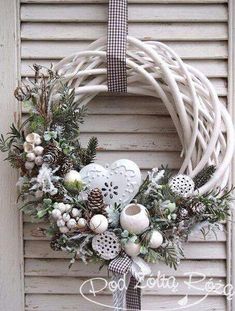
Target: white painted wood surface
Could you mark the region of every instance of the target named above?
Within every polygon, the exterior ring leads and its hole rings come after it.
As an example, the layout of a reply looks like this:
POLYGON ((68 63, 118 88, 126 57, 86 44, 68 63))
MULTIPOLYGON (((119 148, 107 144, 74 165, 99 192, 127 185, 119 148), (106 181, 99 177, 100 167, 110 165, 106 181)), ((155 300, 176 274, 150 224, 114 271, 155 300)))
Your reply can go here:
MULTIPOLYGON (((1 174, 0 185, 0 209, 1 213, 0 224, 0 310, 24 311, 23 280, 23 255, 22 232, 22 227, 21 216, 16 207, 16 202, 17 194, 15 185, 17 178, 16 172, 5 162, 2 160, 6 157, 1 152, 0 157, 0 170, 1 174)), ((0 109, 1 113, 0 132, 5 134, 9 129, 9 125, 16 120, 17 114, 17 104, 12 95, 14 90, 17 85, 19 76, 18 55, 18 32, 19 28, 18 17, 18 1, 0 1, 0 75, 1 79, 0 86, 0 109)))
MULTIPOLYGON (((226 0, 129 0, 130 23, 129 34, 145 40, 162 40, 175 50, 188 63, 199 69, 208 76, 216 87, 221 100, 226 104, 227 98, 228 57, 233 49, 228 52, 228 5, 226 0)), ((100 96, 89 105, 91 114, 82 128, 82 140, 84 144, 93 133, 100 139, 100 149, 98 153, 98 161, 106 163, 122 157, 127 157, 137 162, 145 172, 153 166, 167 163, 176 170, 181 162, 179 155, 180 145, 174 128, 166 110, 160 102, 157 106, 152 98, 130 96, 126 97, 120 96, 116 97, 100 96)), ((91 41, 106 34, 107 8, 107 0, 62 0, 22 0, 21 5, 21 74, 23 79, 31 74, 28 65, 37 62, 41 64, 55 63, 63 57, 86 48, 91 41)), ((59 310, 109 310, 89 303, 79 296, 79 287, 86 277, 98 275, 97 267, 93 265, 91 267, 76 263, 72 269, 68 271, 68 262, 65 254, 51 251, 46 240, 37 229, 45 224, 30 224, 28 218, 24 217, 25 295, 25 310, 52 311, 59 310)), ((151 291, 145 291, 144 308, 165 310, 175 305, 177 301, 187 293, 192 300, 196 300, 199 292, 193 291, 189 292, 184 283, 184 273, 190 271, 204 272, 208 278, 212 277, 225 283, 228 275, 227 264, 227 251, 226 232, 218 234, 218 241, 211 235, 205 243, 200 235, 193 236, 186 248, 186 257, 178 271, 173 271, 162 265, 154 266, 154 275, 159 268, 164 273, 180 277, 180 291, 174 294, 162 289, 155 289, 151 291)), ((200 311, 210 310, 223 311, 228 310, 225 298, 221 295, 210 297, 200 304, 200 311)), ((9 186, 3 185, 5 206, 13 206, 12 197, 7 194, 13 186, 12 177, 9 186)), ((19 232, 16 209, 6 210, 7 218, 14 213, 15 221, 12 236, 19 232)), ((5 119, 9 123, 15 106, 9 106, 5 119)), ((105 293, 96 297, 100 301, 109 302, 111 297, 105 293)), ((4 306, 1 310, 20 310, 20 303, 8 309, 4 306)), ((21 302, 19 296, 14 296, 13 302, 21 302)), ((2 169, 9 174, 9 169, 5 163, 2 169)), ((191 307, 189 311, 198 310, 199 307, 191 307)), ((106 276, 106 272, 102 270, 101 275, 106 276)), ((13 81, 5 81, 11 84, 11 89, 13 81)), ((12 94, 8 92, 8 99, 12 94)))

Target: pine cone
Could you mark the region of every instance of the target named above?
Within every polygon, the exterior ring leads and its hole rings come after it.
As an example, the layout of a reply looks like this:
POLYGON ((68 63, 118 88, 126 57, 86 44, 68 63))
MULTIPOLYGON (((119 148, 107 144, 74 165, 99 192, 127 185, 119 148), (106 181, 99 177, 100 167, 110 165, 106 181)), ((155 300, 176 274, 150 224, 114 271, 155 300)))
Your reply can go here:
POLYGON ((56 251, 60 251, 61 249, 61 247, 58 241, 59 237, 60 239, 60 234, 56 234, 51 240, 50 242, 50 246, 52 250, 56 251))
POLYGON ((191 209, 193 213, 193 214, 198 215, 203 214, 205 212, 206 208, 206 207, 203 203, 199 202, 195 203, 194 203, 191 209))
POLYGON ((49 164, 56 164, 58 160, 60 155, 60 151, 55 145, 51 144, 50 144, 45 147, 44 152, 43 161, 49 164))
POLYGON ((189 213, 187 209, 185 208, 180 208, 178 212, 178 217, 180 220, 184 220, 189 218, 189 213))
POLYGON ((105 205, 103 199, 102 191, 100 189, 96 188, 92 190, 91 191, 88 196, 88 209, 94 213, 92 214, 97 214, 97 213, 101 214, 105 214, 105 205))
POLYGON ((193 180, 195 185, 195 189, 197 189, 201 187, 205 184, 207 183, 214 173, 216 169, 217 168, 213 165, 209 165, 211 166, 206 167, 195 176, 193 180))
POLYGON ((57 164, 61 165, 60 166, 60 168, 58 172, 59 175, 63 176, 73 168, 73 162, 70 158, 62 156, 61 156, 57 164))

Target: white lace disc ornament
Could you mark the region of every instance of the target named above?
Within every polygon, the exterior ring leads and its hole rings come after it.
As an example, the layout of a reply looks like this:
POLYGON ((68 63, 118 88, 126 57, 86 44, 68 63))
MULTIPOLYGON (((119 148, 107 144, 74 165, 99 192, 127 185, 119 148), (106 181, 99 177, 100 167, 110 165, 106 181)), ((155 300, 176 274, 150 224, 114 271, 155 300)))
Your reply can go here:
POLYGON ((107 169, 102 166, 98 164, 93 163, 86 166, 79 172, 89 191, 95 188, 99 188, 102 192, 104 199, 105 204, 112 205, 116 203, 124 205, 124 206, 131 202, 131 201, 137 193, 141 184, 141 175, 139 167, 132 161, 124 159, 121 159, 111 164, 109 168, 107 169))
POLYGON ((117 236, 112 232, 107 231, 103 233, 95 236, 92 240, 92 247, 95 252, 102 258, 106 260, 111 260, 113 259, 120 253, 121 249, 121 245, 117 236))
POLYGON ((189 176, 181 174, 179 175, 177 175, 171 178, 169 182, 169 186, 173 193, 174 193, 180 196, 185 197, 190 196, 188 195, 193 194, 195 185, 193 180, 189 176))

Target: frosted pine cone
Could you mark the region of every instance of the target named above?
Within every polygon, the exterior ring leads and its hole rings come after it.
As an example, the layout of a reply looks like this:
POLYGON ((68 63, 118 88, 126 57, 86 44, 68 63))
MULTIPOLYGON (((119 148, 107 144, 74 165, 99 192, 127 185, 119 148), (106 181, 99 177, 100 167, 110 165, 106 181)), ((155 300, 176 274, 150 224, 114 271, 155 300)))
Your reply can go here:
POLYGON ((204 213, 206 209, 206 207, 203 203, 199 202, 195 203, 194 203, 191 209, 194 214, 199 215, 204 213))
POLYGON ((73 169, 73 161, 67 157, 64 157, 62 156, 59 161, 58 164, 60 165, 59 174, 63 176, 71 170, 73 169))
POLYGON ((189 215, 189 213, 187 209, 185 208, 181 208, 178 213, 178 216, 180 220, 183 220, 188 219, 189 215))
POLYGON ((103 196, 101 190, 97 188, 96 188, 92 190, 91 191, 88 196, 88 209, 95 213, 105 213, 105 205, 103 200, 103 196))
POLYGON ((49 144, 49 145, 45 147, 44 151, 43 162, 45 162, 49 164, 56 164, 58 160, 60 155, 60 151, 57 147, 52 144, 49 144))

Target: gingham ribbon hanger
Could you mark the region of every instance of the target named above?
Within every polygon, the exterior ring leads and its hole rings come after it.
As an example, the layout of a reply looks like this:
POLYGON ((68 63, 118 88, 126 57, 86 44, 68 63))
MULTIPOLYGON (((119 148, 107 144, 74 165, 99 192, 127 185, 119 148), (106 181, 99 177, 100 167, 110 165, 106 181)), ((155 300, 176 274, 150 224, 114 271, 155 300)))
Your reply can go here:
POLYGON ((107 49, 107 74, 108 90, 109 92, 120 93, 127 92, 127 83, 126 60, 126 47, 127 43, 128 21, 128 0, 109 0, 108 28, 107 49))

